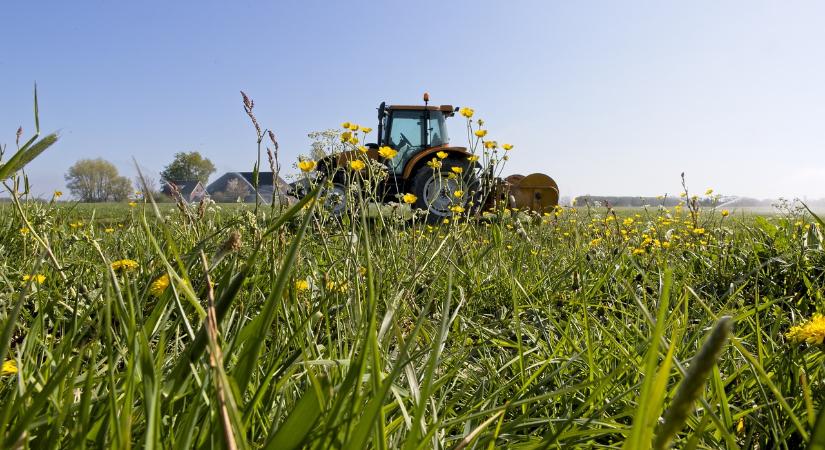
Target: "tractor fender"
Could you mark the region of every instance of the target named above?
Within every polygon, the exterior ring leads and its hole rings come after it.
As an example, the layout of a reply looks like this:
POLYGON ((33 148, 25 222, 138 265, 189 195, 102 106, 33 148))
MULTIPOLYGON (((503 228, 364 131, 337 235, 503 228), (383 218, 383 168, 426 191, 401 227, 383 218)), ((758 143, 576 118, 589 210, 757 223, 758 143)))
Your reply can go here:
MULTIPOLYGON (((464 147, 458 147, 440 146, 438 147, 433 147, 417 154, 409 160, 405 167, 402 175, 404 179, 408 179, 416 173, 419 168, 423 166, 439 152, 444 152, 448 154, 448 157, 452 157, 461 160, 471 156, 471 153, 464 147)), ((479 168, 482 166, 476 161, 473 166, 475 168, 479 168)))

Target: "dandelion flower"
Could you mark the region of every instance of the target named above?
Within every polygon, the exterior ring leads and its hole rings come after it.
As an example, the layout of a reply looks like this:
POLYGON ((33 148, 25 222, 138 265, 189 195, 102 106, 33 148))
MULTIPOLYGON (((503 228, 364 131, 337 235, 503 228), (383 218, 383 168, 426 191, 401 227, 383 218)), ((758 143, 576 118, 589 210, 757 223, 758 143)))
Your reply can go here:
POLYGON ((448 155, 449 154, 443 151, 440 151, 436 153, 436 155, 438 158, 443 159, 447 158, 448 155))
POLYGON ((463 168, 459 166, 453 166, 452 168, 451 166, 451 171, 457 174, 461 174, 463 172, 463 168))
POLYGON ((387 146, 381 146, 378 151, 379 155, 387 159, 390 159, 396 156, 397 152, 397 151, 387 146))
POLYGON ((33 281, 38 284, 43 284, 46 278, 45 275, 41 274, 27 274, 22 276, 22 281, 25 282, 33 281))
POLYGON ((352 170, 358 171, 363 170, 366 166, 364 162, 360 160, 353 160, 351 161, 350 161, 349 165, 352 170))
POLYGON ((811 319, 799 325, 792 327, 786 335, 792 342, 800 343, 805 342, 811 345, 822 345, 825 340, 825 317, 821 314, 814 314, 811 319))
POLYGON ((487 135, 487 130, 481 129, 474 131, 475 136, 479 137, 483 137, 487 135))
POLYGON ((314 170, 317 164, 316 161, 312 160, 302 160, 297 163, 298 168, 302 171, 306 173, 311 171, 314 170))
POLYGON ((128 272, 138 269, 139 265, 136 261, 129 259, 121 259, 123 260, 118 260, 111 263, 111 268, 116 272, 128 272))
POLYGON ((413 194, 409 193, 407 193, 403 195, 402 200, 407 204, 412 204, 416 202, 417 200, 417 196, 413 194))
POLYGON ((506 151, 508 151, 512 149, 513 147, 513 145, 508 143, 506 143, 502 145, 502 148, 506 151))
POLYGON ((295 289, 300 292, 306 291, 310 288, 309 282, 305 279, 300 279, 302 280, 297 280, 295 283, 295 289))
POLYGON ((459 111, 461 115, 467 118, 471 118, 474 114, 474 110, 468 107, 464 107, 459 110, 459 111))
POLYGON ((165 292, 168 287, 170 283, 170 279, 168 274, 164 274, 151 283, 149 291, 152 296, 159 297, 165 292))
POLYGON ((2 365, 2 368, 0 368, 0 376, 4 376, 13 375, 18 372, 18 368, 16 362, 13 360, 5 360, 2 365))

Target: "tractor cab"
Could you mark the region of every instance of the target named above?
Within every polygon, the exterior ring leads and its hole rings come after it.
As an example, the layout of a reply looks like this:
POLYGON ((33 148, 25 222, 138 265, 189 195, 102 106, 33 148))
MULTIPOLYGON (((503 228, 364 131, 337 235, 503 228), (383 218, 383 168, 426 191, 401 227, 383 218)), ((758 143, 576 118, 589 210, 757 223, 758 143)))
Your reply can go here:
POLYGON ((407 163, 417 155, 429 149, 436 147, 447 147, 449 143, 449 137, 446 125, 446 118, 454 115, 455 111, 451 105, 432 106, 410 105, 387 105, 382 102, 379 107, 378 146, 388 146, 399 152, 389 162, 389 168, 396 175, 403 176, 407 163))

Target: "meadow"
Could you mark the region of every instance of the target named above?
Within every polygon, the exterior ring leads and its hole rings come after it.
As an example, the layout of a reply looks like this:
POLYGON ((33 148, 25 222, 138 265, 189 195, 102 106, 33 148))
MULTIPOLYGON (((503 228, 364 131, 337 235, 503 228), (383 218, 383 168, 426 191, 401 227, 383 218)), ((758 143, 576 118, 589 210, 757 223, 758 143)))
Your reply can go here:
POLYGON ((4 361, 0 385, 0 436, 3 448, 601 448, 823 448, 825 392, 823 296, 825 292, 825 253, 822 221, 803 209, 787 208, 770 215, 742 215, 689 207, 624 210, 567 206, 542 214, 502 209, 482 220, 458 218, 436 225, 392 215, 332 217, 307 198, 289 209, 214 204, 77 206, 34 201, 3 205, 0 217, 0 360, 4 361))

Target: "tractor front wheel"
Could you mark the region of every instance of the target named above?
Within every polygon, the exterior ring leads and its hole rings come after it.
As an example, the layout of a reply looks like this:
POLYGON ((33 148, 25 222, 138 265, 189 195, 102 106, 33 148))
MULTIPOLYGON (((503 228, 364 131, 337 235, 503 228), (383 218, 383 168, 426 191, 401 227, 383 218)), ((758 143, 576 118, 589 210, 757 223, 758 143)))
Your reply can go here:
POLYGON ((468 163, 449 158, 442 160, 441 168, 432 168, 428 166, 423 166, 415 173, 411 185, 412 192, 417 198, 414 207, 426 211, 428 221, 432 223, 438 222, 455 214, 453 207, 467 208, 468 201, 476 192, 478 183, 468 163), (459 174, 453 168, 460 168, 459 174))

